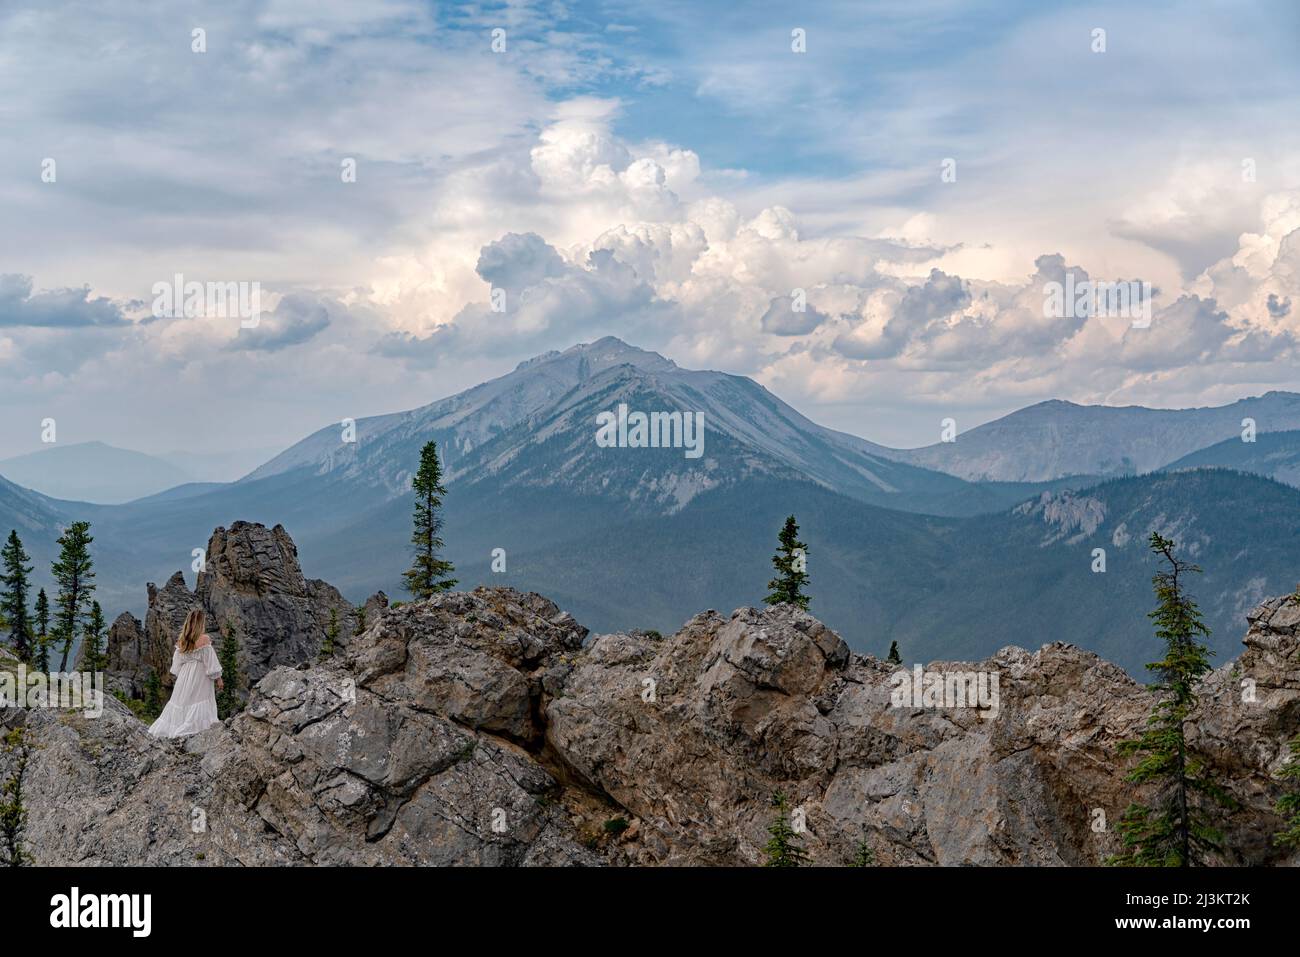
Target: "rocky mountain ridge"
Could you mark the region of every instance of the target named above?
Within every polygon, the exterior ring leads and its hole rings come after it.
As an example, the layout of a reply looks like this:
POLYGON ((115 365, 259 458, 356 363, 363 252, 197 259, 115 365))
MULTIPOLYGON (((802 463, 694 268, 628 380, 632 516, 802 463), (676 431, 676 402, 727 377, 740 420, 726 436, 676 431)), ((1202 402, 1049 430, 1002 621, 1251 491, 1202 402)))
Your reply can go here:
MULTIPOLYGON (((846 865, 864 841, 881 865, 1049 865, 1098 863, 1119 847, 1113 824, 1136 793, 1114 749, 1146 721, 1152 696, 1120 668, 1076 647, 1052 641, 1033 652, 1010 646, 977 663, 931 662, 925 673, 997 675, 996 710, 893 703, 899 668, 850 651, 840 637, 804 611, 788 606, 697 614, 670 638, 643 631, 594 636, 548 599, 506 588, 482 588, 395 607, 373 606, 365 626, 331 659, 319 664, 299 634, 284 630, 287 592, 311 598, 292 573, 295 558, 274 529, 235 525, 209 559, 209 586, 190 596, 238 611, 264 668, 242 713, 184 742, 157 741, 114 699, 99 718, 55 709, 6 710, 3 723, 25 726, 33 754, 23 783, 30 814, 24 841, 39 864, 207 864, 752 865, 762 862, 773 792, 783 792, 807 829, 799 836, 816 864, 846 865)), ((1298 864, 1297 854, 1273 847, 1278 771, 1300 723, 1300 606, 1288 597, 1270 599, 1251 612, 1240 658, 1207 676, 1191 735, 1242 807, 1224 822, 1226 864, 1298 864)), ((322 606, 292 605, 308 630, 322 606)), ((170 603, 159 591, 158 622, 170 603)))
MULTIPOLYGON (((1145 473, 1170 466, 1177 461, 1222 442, 1235 442, 1252 451, 1259 435, 1300 429, 1300 394, 1274 391, 1221 406, 1180 409, 1086 405, 1059 400, 1044 401, 959 433, 954 442, 941 442, 911 450, 887 450, 882 454, 913 465, 933 469, 970 481, 1043 482, 1071 475, 1108 476, 1145 473), (1242 439, 1248 422, 1250 426, 1249 442, 1242 439)), ((1276 474, 1271 464, 1242 457, 1240 464, 1266 475, 1276 474)))

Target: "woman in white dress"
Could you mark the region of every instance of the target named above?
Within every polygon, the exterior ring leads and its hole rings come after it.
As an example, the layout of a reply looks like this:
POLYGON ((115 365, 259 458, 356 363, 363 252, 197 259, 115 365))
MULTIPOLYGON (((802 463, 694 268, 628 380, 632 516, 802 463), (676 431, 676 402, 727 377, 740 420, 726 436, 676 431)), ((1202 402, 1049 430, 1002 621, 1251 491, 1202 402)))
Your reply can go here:
POLYGON ((170 672, 176 678, 171 696, 162 713, 148 730, 153 736, 169 738, 196 734, 219 722, 214 689, 222 689, 222 669, 208 635, 204 633, 206 620, 204 610, 196 609, 188 613, 175 649, 170 672))

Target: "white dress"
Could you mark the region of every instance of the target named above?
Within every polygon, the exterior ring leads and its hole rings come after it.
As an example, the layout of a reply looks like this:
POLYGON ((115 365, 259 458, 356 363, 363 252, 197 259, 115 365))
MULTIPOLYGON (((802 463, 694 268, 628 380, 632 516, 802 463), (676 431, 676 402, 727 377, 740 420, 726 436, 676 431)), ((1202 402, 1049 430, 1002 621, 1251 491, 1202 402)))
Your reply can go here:
POLYGON ((221 676, 222 670, 217 656, 210 643, 187 653, 181 653, 178 646, 175 650, 170 671, 176 678, 171 696, 162 713, 149 729, 149 733, 156 737, 168 738, 196 734, 218 722, 214 685, 215 679, 221 676))

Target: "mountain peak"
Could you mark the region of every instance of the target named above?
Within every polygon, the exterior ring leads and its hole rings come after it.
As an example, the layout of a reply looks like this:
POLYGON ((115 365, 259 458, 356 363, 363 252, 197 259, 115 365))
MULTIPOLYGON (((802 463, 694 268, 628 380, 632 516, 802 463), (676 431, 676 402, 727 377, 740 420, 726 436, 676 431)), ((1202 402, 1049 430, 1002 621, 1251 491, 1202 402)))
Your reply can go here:
POLYGON ((566 356, 580 356, 592 365, 593 369, 602 369, 621 364, 629 364, 652 371, 660 371, 678 368, 675 362, 657 353, 631 345, 613 336, 606 336, 589 343, 578 343, 559 355, 566 356))

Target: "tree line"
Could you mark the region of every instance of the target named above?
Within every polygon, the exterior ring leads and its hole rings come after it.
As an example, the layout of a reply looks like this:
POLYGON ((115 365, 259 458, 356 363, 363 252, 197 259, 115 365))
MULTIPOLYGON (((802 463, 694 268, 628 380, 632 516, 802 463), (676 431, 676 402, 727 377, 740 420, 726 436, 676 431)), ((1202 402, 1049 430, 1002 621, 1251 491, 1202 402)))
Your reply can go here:
POLYGON ((94 564, 90 549, 93 539, 89 522, 79 521, 69 524, 57 541, 60 554, 50 567, 56 590, 53 608, 44 588, 40 588, 30 609, 32 561, 15 529, 11 530, 0 555, 0 631, 7 631, 9 646, 20 661, 42 672, 51 672, 51 649, 58 658, 58 672, 65 672, 74 642, 80 636, 84 642, 86 671, 101 671, 105 664, 105 619, 100 603, 93 597, 96 590, 94 564))

